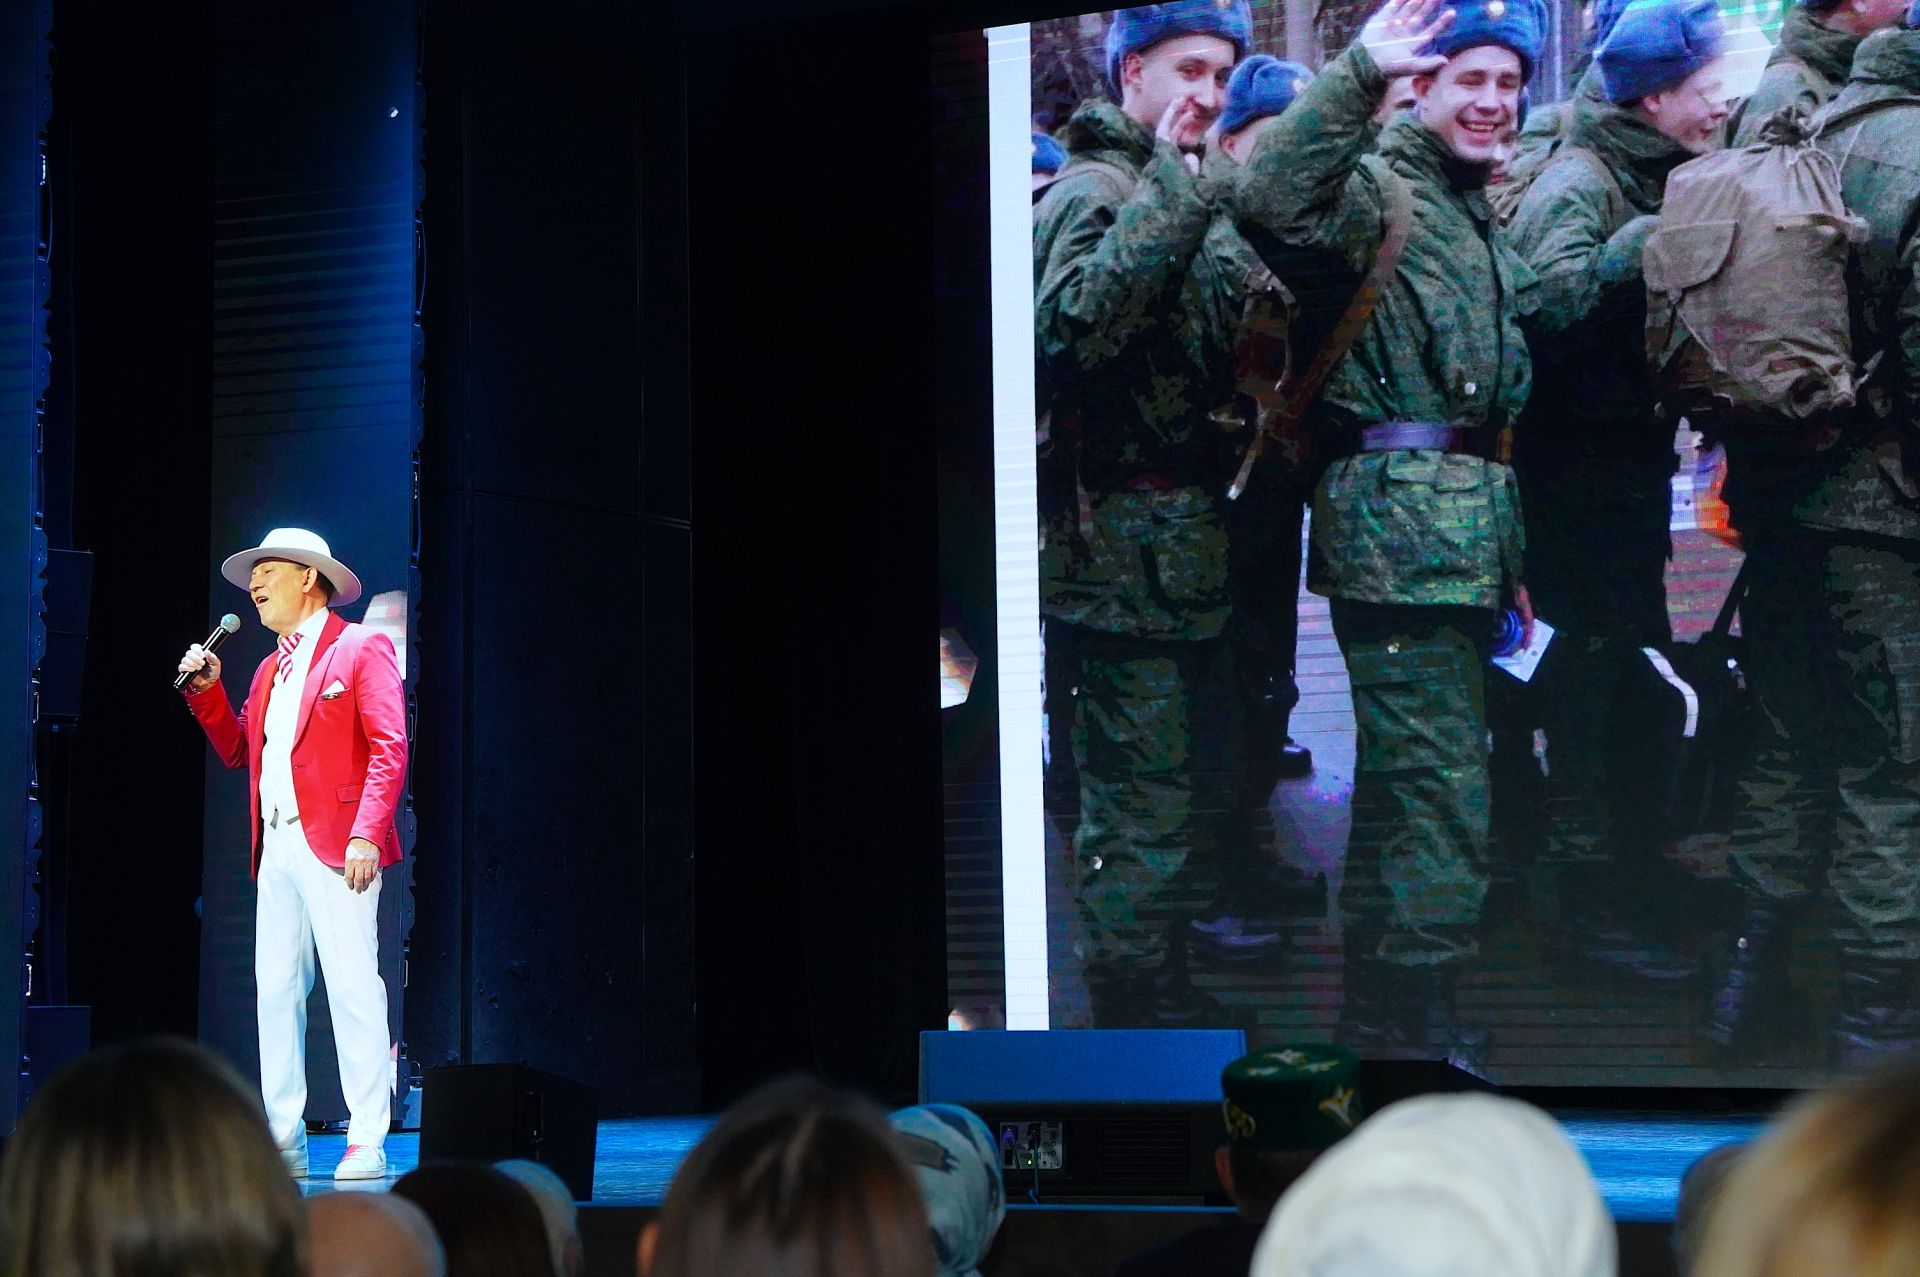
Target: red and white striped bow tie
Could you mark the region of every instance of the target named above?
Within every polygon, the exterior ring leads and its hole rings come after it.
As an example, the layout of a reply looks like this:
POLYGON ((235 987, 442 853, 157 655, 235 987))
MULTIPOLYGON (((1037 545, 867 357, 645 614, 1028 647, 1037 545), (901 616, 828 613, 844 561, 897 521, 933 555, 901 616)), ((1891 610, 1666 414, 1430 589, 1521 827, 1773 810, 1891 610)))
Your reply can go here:
POLYGON ((303 635, 297 631, 281 637, 278 642, 276 678, 276 683, 284 682, 293 664, 294 653, 303 635))

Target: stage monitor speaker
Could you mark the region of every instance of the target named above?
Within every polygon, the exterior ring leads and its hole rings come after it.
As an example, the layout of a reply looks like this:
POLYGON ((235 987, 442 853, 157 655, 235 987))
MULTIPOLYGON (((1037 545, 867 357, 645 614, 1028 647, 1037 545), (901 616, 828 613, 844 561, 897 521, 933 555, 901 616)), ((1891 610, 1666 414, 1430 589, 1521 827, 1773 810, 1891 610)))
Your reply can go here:
POLYGON ((1224 1140, 1219 1079, 1224 1066, 1247 1051, 1241 1030, 1066 1030, 1062 1031, 930 1031, 922 1034, 920 1097, 923 1103, 956 1103, 971 1109, 985 1119, 999 1144, 1009 1199, 1025 1195, 1038 1202, 1226 1203, 1213 1167, 1213 1152, 1224 1140))
POLYGON ((420 1161, 528 1159, 549 1167, 565 1182, 577 1201, 591 1200, 597 1139, 598 1093, 594 1088, 516 1063, 439 1067, 425 1071, 422 1091, 420 1161))

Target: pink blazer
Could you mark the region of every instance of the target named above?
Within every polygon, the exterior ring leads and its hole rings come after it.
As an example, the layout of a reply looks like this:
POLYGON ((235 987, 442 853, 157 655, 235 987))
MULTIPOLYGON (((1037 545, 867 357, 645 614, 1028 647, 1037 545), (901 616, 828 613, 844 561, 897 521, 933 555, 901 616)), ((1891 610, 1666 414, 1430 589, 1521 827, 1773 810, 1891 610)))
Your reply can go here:
MULTIPOLYGON (((408 758, 403 690, 393 643, 385 634, 330 614, 317 639, 303 689, 291 757, 294 786, 302 828, 314 853, 329 867, 344 868, 347 842, 355 836, 377 845, 382 868, 403 858, 395 818, 401 799, 408 758), (345 689, 323 699, 322 693, 337 682, 345 689)), ((185 699, 220 760, 230 768, 248 767, 252 810, 251 873, 257 878, 261 852, 261 821, 258 810, 266 705, 274 690, 275 653, 270 652, 256 669, 244 707, 237 716, 222 688, 225 679, 185 699)))

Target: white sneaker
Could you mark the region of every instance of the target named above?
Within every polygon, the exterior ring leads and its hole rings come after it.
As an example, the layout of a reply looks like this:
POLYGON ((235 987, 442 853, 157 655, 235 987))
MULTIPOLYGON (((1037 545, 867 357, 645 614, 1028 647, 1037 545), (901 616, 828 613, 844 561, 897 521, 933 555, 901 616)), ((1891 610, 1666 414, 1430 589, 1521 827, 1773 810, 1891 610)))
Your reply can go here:
POLYGON ((309 1160, 307 1134, 303 1126, 299 1130, 292 1144, 279 1150, 283 1164, 294 1179, 306 1179, 309 1173, 309 1160))
POLYGON ((387 1172, 387 1163, 383 1148, 378 1146, 357 1144, 349 1146, 344 1156, 336 1168, 333 1176, 336 1181, 347 1180, 366 1180, 385 1179, 387 1172))

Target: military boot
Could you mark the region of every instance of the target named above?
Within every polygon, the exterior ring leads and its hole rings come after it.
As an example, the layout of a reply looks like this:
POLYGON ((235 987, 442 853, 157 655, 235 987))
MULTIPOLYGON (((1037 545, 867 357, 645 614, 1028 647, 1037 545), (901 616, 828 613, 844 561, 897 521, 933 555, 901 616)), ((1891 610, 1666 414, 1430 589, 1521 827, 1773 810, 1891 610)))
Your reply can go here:
POLYGON ((1730 944, 1725 976, 1708 1004, 1700 1026, 1703 1037, 1738 1056, 1778 1044, 1781 1013, 1786 994, 1791 923, 1790 910, 1780 902, 1757 897, 1747 902, 1739 933, 1730 944))
POLYGON ((1916 995, 1920 990, 1915 971, 1920 968, 1913 960, 1869 953, 1847 952, 1842 959, 1839 1014, 1832 1045, 1835 1066, 1850 1072, 1866 1067, 1882 1056, 1915 1049, 1920 1042, 1920 1006, 1916 1006, 1916 995))

